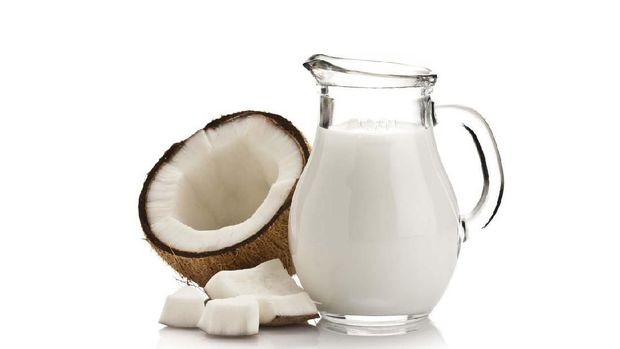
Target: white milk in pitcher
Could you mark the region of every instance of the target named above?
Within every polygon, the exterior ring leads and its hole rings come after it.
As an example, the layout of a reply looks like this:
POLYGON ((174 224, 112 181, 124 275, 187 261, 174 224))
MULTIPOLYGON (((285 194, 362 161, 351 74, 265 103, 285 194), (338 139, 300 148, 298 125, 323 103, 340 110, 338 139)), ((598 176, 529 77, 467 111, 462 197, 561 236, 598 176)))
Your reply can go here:
POLYGON ((341 125, 317 129, 315 146, 294 197, 290 217, 290 242, 293 259, 302 285, 325 313, 345 315, 427 315, 438 301, 446 287, 455 266, 459 247, 458 214, 453 192, 437 153, 432 130, 409 123, 368 123, 354 120, 341 125))

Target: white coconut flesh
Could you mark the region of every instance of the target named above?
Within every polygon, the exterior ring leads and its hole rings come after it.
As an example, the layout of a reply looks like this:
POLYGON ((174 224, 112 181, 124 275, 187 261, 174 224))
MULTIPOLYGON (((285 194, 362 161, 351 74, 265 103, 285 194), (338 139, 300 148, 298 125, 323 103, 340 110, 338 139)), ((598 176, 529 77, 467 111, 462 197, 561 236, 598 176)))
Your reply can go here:
POLYGON ((283 321, 283 324, 298 322, 305 322, 306 318, 291 319, 295 317, 305 317, 311 318, 318 313, 316 306, 305 291, 296 284, 286 271, 278 258, 263 263, 254 268, 230 271, 221 271, 213 276, 205 286, 205 290, 211 299, 254 299, 258 301, 260 308, 260 324, 268 324, 278 317, 289 317, 292 321, 283 321))
POLYGON ((263 263, 253 268, 230 271, 221 271, 214 275, 206 284, 204 288, 210 298, 227 298, 246 295, 257 296, 278 296, 295 294, 303 291, 288 274, 284 268, 282 262, 278 259, 274 259, 263 263))
POLYGON ((162 310, 159 322, 162 324, 173 327, 195 327, 197 324, 203 312, 206 295, 202 290, 196 287, 188 286, 183 286, 174 293, 168 296, 162 310))
POLYGON ((286 317, 307 316, 317 314, 318 311, 315 304, 306 292, 298 292, 300 293, 278 296, 270 296, 256 297, 259 305, 260 324, 267 324, 273 321, 277 317, 286 317))
POLYGON ((229 121, 214 128, 199 131, 185 141, 182 147, 161 167, 150 185, 146 207, 146 211, 153 234, 163 243, 175 249, 192 253, 200 253, 216 251, 238 244, 253 236, 275 216, 291 192, 303 168, 303 159, 298 145, 293 138, 269 119, 257 114, 229 121))
POLYGON ((224 336, 235 336, 252 335, 258 333, 259 327, 259 303, 254 299, 237 297, 237 298, 209 300, 204 308, 202 315, 196 326, 208 334, 224 336))
MULTIPOLYGON (((295 294, 280 296, 256 296, 246 295, 229 298, 217 299, 210 299, 207 303, 207 305, 198 324, 202 329, 209 333, 213 333, 214 328, 226 328, 230 329, 232 333, 240 335, 232 329, 239 328, 238 323, 254 323, 255 315, 259 324, 268 324, 278 317, 293 317, 317 314, 317 308, 306 292, 300 292, 295 294), (252 302, 258 305, 258 313, 254 313, 252 302), (206 331, 209 327, 212 331, 206 331)), ((216 331, 222 333, 222 330, 216 331)))

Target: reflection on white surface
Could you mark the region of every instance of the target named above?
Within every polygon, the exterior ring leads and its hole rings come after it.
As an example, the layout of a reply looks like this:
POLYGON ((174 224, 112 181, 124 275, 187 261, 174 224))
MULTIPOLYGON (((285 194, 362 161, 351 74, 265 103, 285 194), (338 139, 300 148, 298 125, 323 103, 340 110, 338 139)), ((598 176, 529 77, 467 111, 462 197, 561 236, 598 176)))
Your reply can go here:
POLYGON ((159 331, 158 349, 175 348, 182 348, 187 349, 212 347, 243 348, 338 348, 346 347, 359 348, 374 348, 381 347, 414 349, 419 348, 448 348, 439 331, 429 320, 416 331, 401 335, 382 337, 370 337, 350 336, 332 332, 313 325, 305 325, 271 328, 261 328, 259 334, 251 337, 220 337, 210 336, 197 329, 188 329, 164 328, 159 331))

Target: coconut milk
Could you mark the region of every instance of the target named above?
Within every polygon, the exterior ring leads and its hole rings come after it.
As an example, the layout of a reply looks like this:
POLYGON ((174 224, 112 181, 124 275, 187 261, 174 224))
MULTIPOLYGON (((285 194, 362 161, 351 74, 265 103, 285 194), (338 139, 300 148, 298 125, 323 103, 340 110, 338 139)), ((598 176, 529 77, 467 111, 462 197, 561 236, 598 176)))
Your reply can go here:
POLYGON ((438 301, 446 287, 455 266, 459 247, 458 210, 452 189, 443 169, 435 145, 432 129, 405 123, 365 124, 354 119, 340 126, 317 129, 315 147, 295 193, 291 209, 289 237, 294 264, 303 287, 319 305, 321 312, 345 315, 424 315, 430 312, 438 301))

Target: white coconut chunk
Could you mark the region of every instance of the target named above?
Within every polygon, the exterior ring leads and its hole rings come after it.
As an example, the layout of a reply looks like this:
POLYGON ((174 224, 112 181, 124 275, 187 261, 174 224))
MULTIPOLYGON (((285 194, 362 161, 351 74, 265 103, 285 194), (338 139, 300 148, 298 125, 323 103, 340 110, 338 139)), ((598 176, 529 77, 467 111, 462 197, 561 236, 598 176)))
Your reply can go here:
POLYGON ((258 333, 259 325, 259 305, 256 299, 249 297, 234 297, 236 298, 218 299, 212 299, 208 301, 198 322, 197 326, 209 335, 234 336, 254 335, 258 333))
POLYGON ((303 317, 312 318, 317 312, 317 308, 306 292, 299 287, 287 273, 279 259, 275 259, 263 263, 253 268, 233 271, 222 271, 213 276, 205 286, 205 290, 211 298, 219 299, 232 297, 256 299, 259 304, 260 324, 271 324, 277 317, 289 319, 281 319, 279 324, 283 324, 306 321, 303 317))
POLYGON ((277 317, 287 317, 310 316, 318 313, 315 303, 314 303, 306 292, 301 292, 295 294, 279 296, 268 296, 258 297, 260 313, 260 324, 266 324, 272 322, 277 317))
POLYGON ((146 206, 146 212, 152 232, 161 243, 179 251, 190 253, 202 253, 216 251, 241 243, 265 227, 283 205, 291 192, 302 170, 304 161, 299 143, 287 132, 262 115, 256 114, 226 122, 217 127, 199 131, 185 141, 175 153, 163 164, 150 184, 146 206))
POLYGON ((159 321, 162 324, 173 327, 195 327, 203 312, 206 296, 204 292, 197 287, 187 286, 183 286, 174 293, 168 296, 164 305, 159 321))
POLYGON ((210 298, 214 299, 235 297, 244 295, 261 296, 278 296, 295 294, 303 291, 286 272, 282 263, 279 259, 272 259, 253 268, 227 271, 221 271, 214 275, 205 285, 205 289, 210 298))

